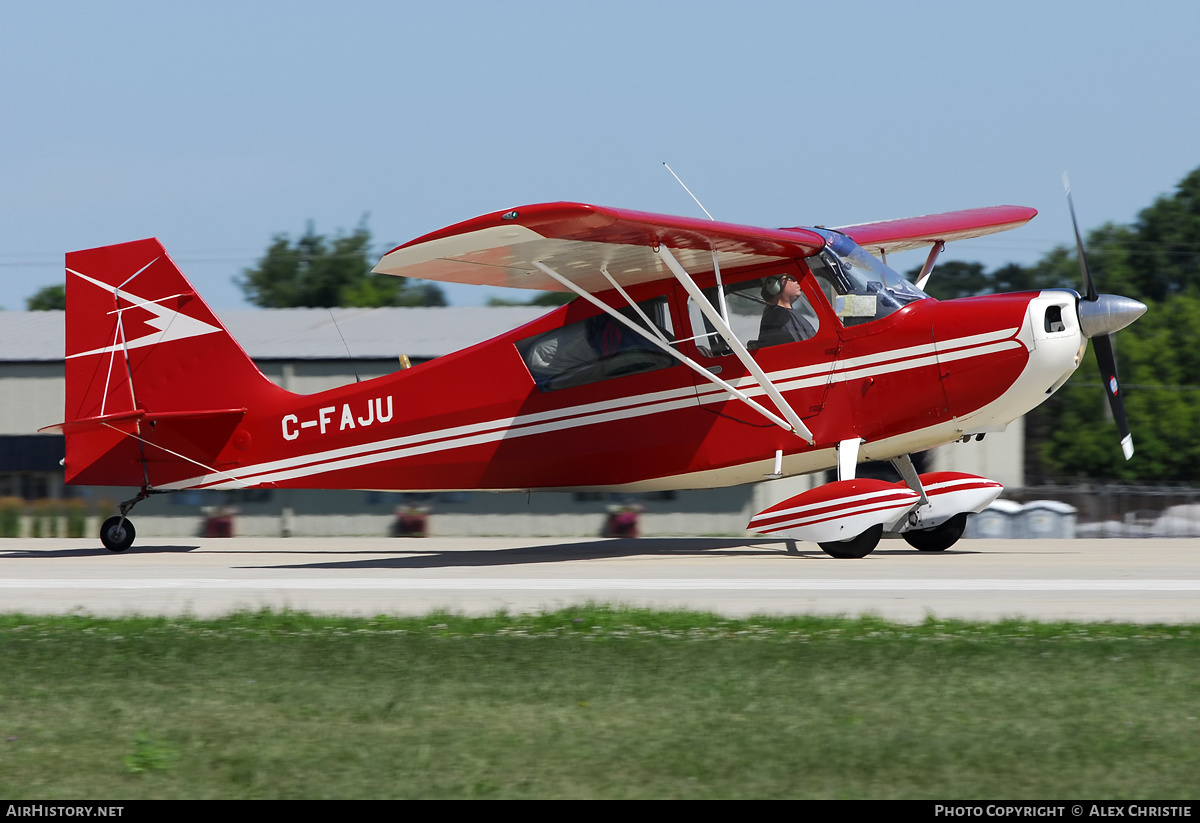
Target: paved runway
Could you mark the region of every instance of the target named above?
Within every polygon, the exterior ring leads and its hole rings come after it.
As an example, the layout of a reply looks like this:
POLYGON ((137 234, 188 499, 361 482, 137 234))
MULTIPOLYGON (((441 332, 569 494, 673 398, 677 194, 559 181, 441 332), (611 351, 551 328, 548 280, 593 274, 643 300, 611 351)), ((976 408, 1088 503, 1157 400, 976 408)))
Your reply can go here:
POLYGON ((590 600, 659 607, 686 607, 737 616, 768 613, 871 614, 913 623, 929 616, 992 620, 1006 617, 1184 623, 1200 623, 1200 540, 965 540, 941 555, 918 553, 900 541, 888 541, 864 560, 833 560, 811 544, 751 538, 667 538, 631 540, 496 538, 319 538, 147 539, 124 554, 110 554, 91 539, 0 540, 0 612, 211 615, 266 606, 345 614, 422 614, 438 607, 471 614, 543 610, 590 600))

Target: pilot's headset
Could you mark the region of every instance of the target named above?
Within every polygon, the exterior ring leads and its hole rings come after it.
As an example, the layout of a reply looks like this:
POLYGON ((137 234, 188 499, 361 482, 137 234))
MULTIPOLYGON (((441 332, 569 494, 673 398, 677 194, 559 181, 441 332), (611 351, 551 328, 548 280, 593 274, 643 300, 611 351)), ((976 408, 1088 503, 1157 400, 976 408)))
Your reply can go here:
POLYGON ((762 282, 761 291, 763 299, 769 302, 773 302, 776 297, 783 291, 785 275, 775 275, 764 278, 762 282))

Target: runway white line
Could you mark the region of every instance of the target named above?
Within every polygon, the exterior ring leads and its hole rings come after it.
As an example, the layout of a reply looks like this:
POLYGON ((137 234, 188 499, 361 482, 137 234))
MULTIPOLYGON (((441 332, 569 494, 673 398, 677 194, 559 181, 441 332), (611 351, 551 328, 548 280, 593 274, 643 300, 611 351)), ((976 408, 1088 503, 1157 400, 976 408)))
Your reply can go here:
POLYGON ((991 591, 1060 592, 1110 591, 1117 592, 1200 592, 1200 580, 1131 579, 1075 579, 1053 580, 1015 579, 816 579, 812 580, 679 578, 668 579, 484 578, 326 578, 286 580, 262 578, 245 579, 190 578, 98 579, 0 579, 0 590, 260 590, 327 591, 346 590, 407 591, 551 591, 559 592, 596 591, 991 591))

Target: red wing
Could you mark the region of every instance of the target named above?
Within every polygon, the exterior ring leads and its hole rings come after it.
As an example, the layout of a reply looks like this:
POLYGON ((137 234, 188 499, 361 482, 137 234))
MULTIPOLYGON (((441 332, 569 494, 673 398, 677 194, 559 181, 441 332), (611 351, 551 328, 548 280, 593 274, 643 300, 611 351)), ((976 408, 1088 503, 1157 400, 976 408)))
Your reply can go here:
POLYGON ((1001 232, 1024 225, 1038 213, 1035 209, 1016 206, 997 206, 843 227, 838 229, 864 248, 875 254, 882 252, 892 253, 929 246, 939 241, 947 242, 1001 232))
POLYGON ((564 290, 561 285, 532 266, 537 259, 593 294, 612 288, 601 274, 601 266, 623 287, 673 277, 652 249, 661 244, 671 249, 684 267, 693 274, 713 270, 712 252, 716 251, 722 271, 811 255, 823 247, 822 236, 806 229, 769 229, 572 203, 554 203, 526 206, 481 216, 421 237, 388 252, 374 268, 375 272, 440 281, 543 290, 564 290))

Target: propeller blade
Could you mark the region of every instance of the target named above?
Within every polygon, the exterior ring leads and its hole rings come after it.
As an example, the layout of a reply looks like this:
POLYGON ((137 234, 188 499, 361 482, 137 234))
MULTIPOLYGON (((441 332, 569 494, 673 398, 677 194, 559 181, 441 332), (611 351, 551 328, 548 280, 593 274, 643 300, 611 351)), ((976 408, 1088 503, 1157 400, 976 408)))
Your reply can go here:
POLYGON ((1073 203, 1068 176, 1064 171, 1063 181, 1077 245, 1077 253, 1084 293, 1078 304, 1078 314, 1083 334, 1092 340, 1111 410, 1120 434, 1122 451, 1126 460, 1130 459, 1135 451, 1118 382, 1115 356, 1111 334, 1136 320, 1146 309, 1145 305, 1132 299, 1111 295, 1099 295, 1089 271, 1073 203))
POLYGON ((1068 176, 1064 171, 1063 181, 1077 245, 1077 253, 1084 290, 1084 299, 1090 302, 1096 301, 1098 296, 1088 268, 1074 208, 1068 176))
POLYGON ((1092 341, 1113 416, 1121 437, 1121 447, 1126 460, 1132 457, 1134 450, 1131 434, 1126 415, 1117 377, 1115 355, 1110 335, 1100 335, 1093 338, 1092 341))

